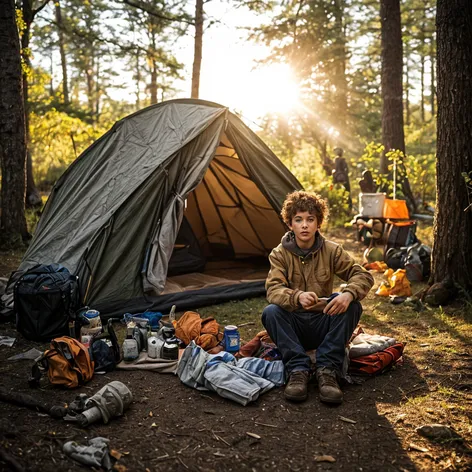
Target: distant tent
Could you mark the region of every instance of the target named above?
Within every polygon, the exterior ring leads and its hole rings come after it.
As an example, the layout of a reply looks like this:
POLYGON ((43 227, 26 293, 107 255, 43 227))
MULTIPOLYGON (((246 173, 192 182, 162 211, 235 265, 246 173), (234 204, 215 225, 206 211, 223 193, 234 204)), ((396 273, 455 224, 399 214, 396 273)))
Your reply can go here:
POLYGON ((84 152, 67 170, 54 186, 32 241, 20 266, 21 272, 37 264, 60 263, 79 276, 84 303, 100 311, 105 317, 144 310, 168 310, 173 303, 181 310, 264 293, 264 279, 267 274, 267 255, 280 241, 285 229, 279 214, 286 193, 302 188, 300 184, 263 142, 236 116, 220 105, 206 101, 185 99, 165 102, 149 107, 121 120, 84 152))

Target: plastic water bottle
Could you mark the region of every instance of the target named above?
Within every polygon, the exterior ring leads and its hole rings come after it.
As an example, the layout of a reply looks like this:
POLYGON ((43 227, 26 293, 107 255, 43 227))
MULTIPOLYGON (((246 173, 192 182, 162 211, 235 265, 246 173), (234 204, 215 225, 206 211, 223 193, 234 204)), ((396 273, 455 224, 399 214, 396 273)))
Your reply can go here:
POLYGON ((136 338, 133 334, 134 334, 134 328, 128 327, 127 332, 127 336, 123 343, 122 347, 123 353, 123 360, 126 362, 132 362, 139 357, 139 349, 138 342, 136 338))
POLYGON ((225 349, 227 352, 234 353, 238 352, 240 348, 240 335, 237 326, 233 325, 227 325, 224 330, 224 339, 225 349))

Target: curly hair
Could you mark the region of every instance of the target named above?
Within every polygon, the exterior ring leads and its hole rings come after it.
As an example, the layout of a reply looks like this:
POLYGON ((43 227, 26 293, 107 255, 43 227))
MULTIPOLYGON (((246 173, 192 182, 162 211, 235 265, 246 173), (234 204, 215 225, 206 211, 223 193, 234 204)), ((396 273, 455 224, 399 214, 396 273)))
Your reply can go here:
POLYGON ((296 191, 287 195, 282 208, 281 215, 284 222, 289 226, 291 226, 293 217, 299 212, 304 212, 306 211, 316 216, 318 225, 319 226, 326 220, 329 214, 329 209, 327 203, 319 194, 302 191, 296 191))

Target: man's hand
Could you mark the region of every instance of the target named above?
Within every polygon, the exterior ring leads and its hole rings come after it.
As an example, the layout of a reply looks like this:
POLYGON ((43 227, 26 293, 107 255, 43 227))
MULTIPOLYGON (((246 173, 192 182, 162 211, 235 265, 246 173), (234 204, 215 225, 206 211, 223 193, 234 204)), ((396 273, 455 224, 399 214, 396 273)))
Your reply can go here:
POLYGON ((323 311, 325 314, 334 315, 340 314, 345 312, 349 306, 349 305, 354 299, 353 295, 349 292, 344 292, 333 299, 327 305, 323 311))
POLYGON ((315 292, 302 292, 299 296, 299 302, 304 309, 308 309, 314 305, 318 302, 318 298, 315 292))

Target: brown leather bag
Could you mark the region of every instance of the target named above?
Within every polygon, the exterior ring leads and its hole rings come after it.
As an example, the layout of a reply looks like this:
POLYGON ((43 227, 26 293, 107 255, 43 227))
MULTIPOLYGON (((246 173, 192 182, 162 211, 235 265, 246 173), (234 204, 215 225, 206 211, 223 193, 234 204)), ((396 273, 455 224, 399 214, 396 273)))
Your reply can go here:
POLYGON ((75 388, 86 383, 92 379, 94 371, 94 363, 91 359, 87 348, 74 338, 63 336, 52 340, 49 348, 36 362, 33 367, 32 376, 30 380, 30 386, 34 387, 39 385, 39 382, 42 372, 47 372, 50 383, 54 385, 59 385, 68 388, 75 388))

